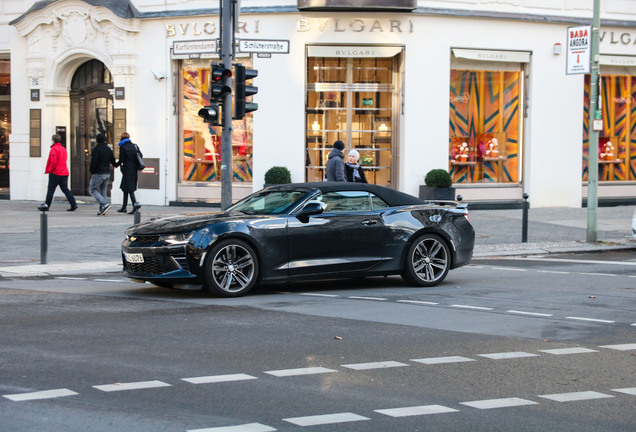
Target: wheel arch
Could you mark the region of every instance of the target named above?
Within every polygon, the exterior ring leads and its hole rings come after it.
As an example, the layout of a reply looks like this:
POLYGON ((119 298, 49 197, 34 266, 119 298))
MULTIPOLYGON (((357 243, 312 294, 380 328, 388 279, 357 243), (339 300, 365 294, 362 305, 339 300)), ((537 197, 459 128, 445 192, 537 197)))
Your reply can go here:
POLYGON ((403 250, 400 263, 400 268, 404 267, 406 263, 406 259, 408 258, 408 252, 412 244, 421 236, 427 234, 433 234, 441 238, 449 249, 451 262, 449 268, 453 270, 456 260, 456 248, 450 236, 445 231, 437 229, 433 227, 423 227, 411 235, 403 250))

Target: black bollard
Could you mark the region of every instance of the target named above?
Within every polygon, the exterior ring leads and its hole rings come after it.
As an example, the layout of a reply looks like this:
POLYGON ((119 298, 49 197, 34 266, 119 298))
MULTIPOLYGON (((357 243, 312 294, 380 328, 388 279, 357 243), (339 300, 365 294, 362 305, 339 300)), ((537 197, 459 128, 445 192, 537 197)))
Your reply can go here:
POLYGON ((50 209, 46 203, 42 203, 38 208, 39 211, 41 211, 40 222, 40 260, 41 264, 47 264, 48 240, 48 216, 46 212, 50 209))
POLYGON ((134 211, 135 209, 134 216, 134 223, 135 225, 140 223, 141 221, 141 215, 140 211, 141 205, 138 203, 134 203, 133 205, 134 211))
POLYGON ((527 243, 528 231, 528 214, 529 204, 528 200, 529 196, 526 192, 522 195, 524 200, 523 206, 522 223, 522 243, 527 243))

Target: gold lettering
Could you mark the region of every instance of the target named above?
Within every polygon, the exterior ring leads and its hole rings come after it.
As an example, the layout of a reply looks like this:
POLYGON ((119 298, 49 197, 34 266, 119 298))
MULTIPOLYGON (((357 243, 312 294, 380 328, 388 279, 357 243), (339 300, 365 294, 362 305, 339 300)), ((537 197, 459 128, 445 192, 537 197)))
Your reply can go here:
POLYGON ((350 30, 354 32, 360 32, 364 30, 365 29, 365 25, 363 20, 360 19, 356 19, 351 21, 350 26, 350 30), (360 25, 355 25, 358 24, 360 25))
POLYGON ((629 44, 631 41, 631 35, 628 33, 623 33, 621 36, 621 42, 626 45, 630 45, 629 44))
POLYGON ((339 26, 339 21, 337 18, 335 21, 335 26, 334 31, 339 32, 343 32, 346 30, 344 29, 340 29, 339 26))
POLYGON ((368 31, 372 32, 377 29, 379 29, 380 32, 384 32, 384 31, 379 21, 377 20, 375 20, 370 30, 368 31))
POLYGON ((239 21, 236 29, 236 33, 240 33, 242 30, 244 33, 248 33, 248 31, 246 27, 247 25, 247 23, 243 21, 239 21))
POLYGON ((259 22, 261 21, 257 20, 256 19, 255 26, 255 33, 259 33, 259 22))
POLYGON ((414 32, 414 28, 413 23, 410 19, 409 21, 410 29, 410 33, 413 33, 414 32))
POLYGON ((189 25, 190 24, 186 24, 184 29, 183 24, 179 24, 179 28, 181 32, 181 34, 185 36, 187 32, 189 25))
POLYGON ((393 32, 396 31, 401 33, 402 32, 401 27, 401 22, 397 20, 391 20, 390 22, 391 26, 391 30, 389 31, 393 32))
POLYGON ((216 31, 215 23, 213 22, 207 22, 204 24, 203 31, 207 34, 214 34, 216 31))
POLYGON ((322 25, 319 19, 316 19, 316 23, 321 33, 322 32, 325 30, 326 26, 329 21, 329 19, 324 19, 322 23, 322 25))
POLYGON ((197 22, 193 23, 193 35, 200 35, 201 33, 201 31, 198 31, 197 33, 196 23, 197 22))
POLYGON ((309 21, 309 20, 303 18, 299 18, 297 22, 297 31, 300 32, 305 32, 310 30, 309 21))
POLYGON ((172 37, 176 36, 176 30, 174 25, 170 24, 168 25, 166 25, 166 33, 167 37, 172 37))

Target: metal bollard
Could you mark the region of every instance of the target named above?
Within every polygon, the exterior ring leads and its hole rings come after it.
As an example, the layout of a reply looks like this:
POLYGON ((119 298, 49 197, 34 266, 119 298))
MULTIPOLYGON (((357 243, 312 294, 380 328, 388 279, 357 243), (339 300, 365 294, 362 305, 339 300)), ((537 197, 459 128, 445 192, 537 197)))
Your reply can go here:
POLYGON ((523 206, 522 221, 522 243, 527 243, 528 231, 528 214, 529 204, 528 200, 529 196, 526 192, 522 195, 524 200, 523 206))
POLYGON ((134 216, 134 225, 136 225, 140 223, 141 221, 141 215, 140 210, 141 206, 139 203, 135 203, 134 202, 133 207, 135 211, 134 216))
POLYGON ((39 211, 41 211, 40 222, 40 264, 47 264, 48 240, 48 216, 46 212, 50 209, 46 203, 42 203, 38 208, 39 211))

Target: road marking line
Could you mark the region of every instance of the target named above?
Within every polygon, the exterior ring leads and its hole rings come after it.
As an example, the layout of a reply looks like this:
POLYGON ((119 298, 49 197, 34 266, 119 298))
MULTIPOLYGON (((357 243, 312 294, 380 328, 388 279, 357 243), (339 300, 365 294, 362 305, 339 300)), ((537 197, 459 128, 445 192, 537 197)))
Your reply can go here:
POLYGON ((54 278, 56 279, 69 280, 86 280, 89 278, 85 277, 78 277, 62 276, 58 276, 54 278))
POLYGON ((484 268, 484 266, 476 265, 467 265, 466 267, 470 268, 474 268, 479 269, 484 268))
POLYGON ((228 374, 226 375, 206 376, 186 378, 182 378, 182 380, 193 384, 202 384, 215 383, 237 381, 256 379, 258 378, 256 377, 245 374, 228 374))
POLYGON ((251 423, 249 424, 239 425, 235 426, 217 427, 198 429, 191 430, 187 430, 187 432, 272 432, 277 430, 277 429, 264 425, 257 423, 251 423))
POLYGON ((353 299, 368 300, 381 301, 385 301, 388 299, 386 298, 369 297, 359 296, 349 296, 348 299, 353 299))
POLYGON ((132 390, 153 388, 164 387, 170 387, 171 385, 167 383, 156 380, 151 381, 146 381, 126 383, 120 383, 104 385, 98 385, 93 387, 99 390, 106 392, 125 391, 132 390))
POLYGON ((417 359, 411 359, 411 361, 426 364, 442 364, 451 363, 464 362, 475 361, 477 360, 459 356, 448 356, 444 357, 423 358, 417 359))
POLYGON ((417 406, 389 409, 373 410, 376 412, 392 417, 402 417, 424 415, 437 414, 444 413, 457 412, 460 410, 453 409, 445 406, 439 405, 426 405, 424 406, 417 406))
POLYGON ((348 412, 343 413, 338 413, 322 415, 299 417, 283 419, 281 420, 300 426, 309 426, 331 424, 366 420, 370 420, 369 418, 348 412))
POLYGON ((576 347, 574 348, 554 349, 540 350, 538 351, 551 354, 558 355, 578 354, 583 353, 588 353, 597 352, 599 351, 585 348, 576 347))
POLYGON ((307 375, 338 372, 335 370, 322 367, 311 367, 309 368, 303 368, 289 369, 279 370, 265 371, 265 373, 279 377, 294 376, 307 375))
POLYGON ((452 304, 450 307, 460 308, 478 310, 493 310, 493 308, 467 305, 452 304))
POLYGON ((527 270, 528 269, 511 268, 495 267, 491 268, 494 270, 511 271, 526 272, 527 270))
POLYGON ((542 270, 538 270, 539 273, 543 273, 558 274, 570 274, 570 272, 564 271, 556 271, 542 270))
POLYGON ((631 387, 633 388, 628 388, 612 389, 612 391, 623 393, 636 396, 636 387, 631 387))
POLYGON ((538 313, 534 312, 530 312, 515 310, 508 310, 507 313, 520 314, 533 316, 546 317, 552 317, 553 315, 554 314, 538 313))
POLYGON ((582 272, 577 274, 582 275, 599 276, 617 276, 617 274, 601 273, 600 273, 582 272))
POLYGON ((497 360, 502 359, 509 359, 529 357, 537 357, 540 355, 524 352, 501 352, 503 353, 480 354, 477 355, 479 356, 497 360))
POLYGON ((605 320, 589 318, 581 317, 574 317, 570 316, 565 318, 568 319, 578 320, 590 322, 609 323, 613 323, 616 321, 605 320))
POLYGON ((397 300, 397 302, 413 304, 430 305, 439 305, 439 303, 433 302, 422 301, 408 300, 397 300))
POLYGON ((576 392, 555 394, 542 395, 538 395, 539 397, 559 402, 564 402, 577 401, 597 399, 606 398, 613 398, 614 396, 592 391, 584 391, 580 392, 576 392))
MULTIPOLYGON (((634 344, 625 344, 609 345, 599 346, 602 348, 606 348, 616 350, 625 351, 632 350, 636 350, 636 343, 632 343, 634 344)), ((631 324, 634 325, 636 324, 631 324)))
POLYGON ((460 402, 460 404, 468 406, 479 409, 490 409, 520 406, 539 404, 536 402, 520 398, 502 398, 500 399, 496 399, 484 400, 465 402, 460 402))
POLYGON ((386 361, 384 362, 372 362, 366 363, 348 364, 344 364, 340 366, 342 367, 357 370, 364 370, 377 369, 388 368, 410 366, 407 364, 394 361, 386 361))
POLYGON ((92 279, 92 281, 100 282, 117 283, 126 283, 130 282, 129 280, 115 279, 92 279))
POLYGON ((299 295, 308 296, 327 297, 341 297, 338 295, 332 294, 328 294, 310 293, 302 293, 299 295))
POLYGON ((75 392, 65 388, 63 389, 58 389, 42 391, 26 393, 16 394, 3 395, 3 397, 9 399, 13 401, 22 401, 37 400, 79 395, 75 392))

